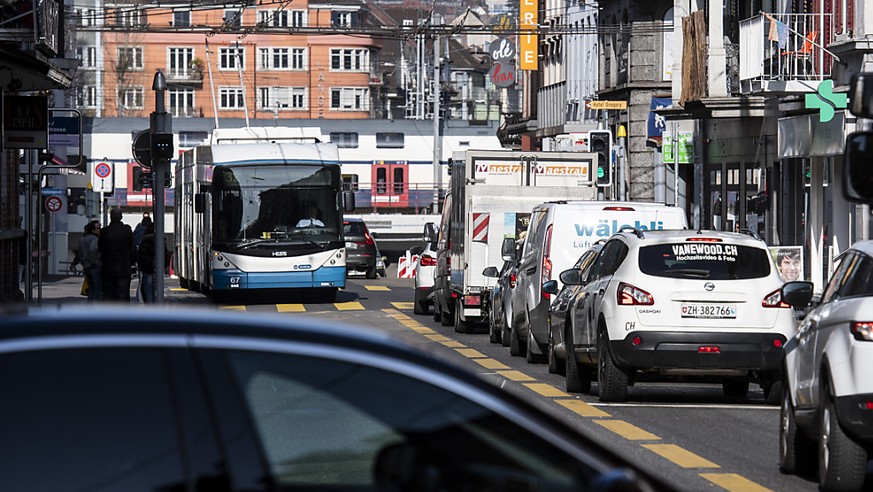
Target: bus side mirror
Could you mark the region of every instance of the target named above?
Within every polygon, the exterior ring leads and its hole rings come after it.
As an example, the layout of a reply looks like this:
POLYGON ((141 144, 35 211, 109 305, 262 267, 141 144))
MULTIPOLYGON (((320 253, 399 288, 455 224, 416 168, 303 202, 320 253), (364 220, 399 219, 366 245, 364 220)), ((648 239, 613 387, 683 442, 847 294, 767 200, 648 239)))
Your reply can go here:
POLYGON ((423 234, 423 240, 426 242, 432 243, 437 241, 437 234, 434 222, 429 222, 424 225, 423 234))
POLYGON ((849 135, 846 140, 843 177, 843 194, 847 200, 869 204, 873 204, 873 167, 869 164, 873 156, 873 132, 857 132, 849 135))
POLYGON ((194 195, 194 207, 195 213, 205 213, 205 202, 206 202, 205 198, 206 194, 204 193, 198 193, 194 195))
POLYGON ((342 193, 343 201, 343 209, 345 213, 350 213, 355 211, 355 195, 353 191, 345 191, 342 193))

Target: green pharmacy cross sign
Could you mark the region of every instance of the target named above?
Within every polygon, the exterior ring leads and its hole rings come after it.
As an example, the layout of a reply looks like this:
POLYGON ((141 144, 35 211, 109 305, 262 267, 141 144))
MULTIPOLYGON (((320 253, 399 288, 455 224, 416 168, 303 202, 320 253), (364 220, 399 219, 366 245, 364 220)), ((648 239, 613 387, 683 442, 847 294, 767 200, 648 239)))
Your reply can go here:
POLYGON ((816 94, 807 94, 805 97, 805 107, 808 109, 819 109, 819 122, 824 123, 829 122, 834 118, 836 109, 843 109, 847 108, 848 98, 846 94, 833 94, 833 87, 834 85, 833 80, 823 80, 818 86, 816 94))

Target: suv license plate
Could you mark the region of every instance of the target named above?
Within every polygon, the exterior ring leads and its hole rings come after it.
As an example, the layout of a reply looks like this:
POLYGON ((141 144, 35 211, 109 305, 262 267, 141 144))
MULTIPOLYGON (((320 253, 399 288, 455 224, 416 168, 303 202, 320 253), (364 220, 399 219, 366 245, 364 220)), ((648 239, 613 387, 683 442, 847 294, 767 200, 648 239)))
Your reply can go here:
POLYGON ((347 249, 354 249, 356 248, 356 244, 353 242, 347 242, 349 241, 345 242, 345 245, 347 249))
POLYGON ((719 319, 732 318, 736 318, 736 306, 728 304, 687 304, 683 303, 681 306, 681 316, 684 318, 715 318, 719 319))

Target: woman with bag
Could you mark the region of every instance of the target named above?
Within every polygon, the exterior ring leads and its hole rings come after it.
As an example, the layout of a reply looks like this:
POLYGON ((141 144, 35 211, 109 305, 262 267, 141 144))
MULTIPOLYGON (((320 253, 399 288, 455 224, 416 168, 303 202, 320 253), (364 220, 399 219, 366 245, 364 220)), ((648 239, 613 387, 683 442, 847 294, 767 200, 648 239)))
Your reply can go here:
POLYGON ((98 247, 98 238, 100 231, 100 223, 96 220, 92 220, 85 225, 83 238, 81 240, 79 246, 79 256, 84 272, 85 279, 84 280, 83 290, 87 289, 88 301, 90 302, 102 300, 102 277, 100 255, 98 247))

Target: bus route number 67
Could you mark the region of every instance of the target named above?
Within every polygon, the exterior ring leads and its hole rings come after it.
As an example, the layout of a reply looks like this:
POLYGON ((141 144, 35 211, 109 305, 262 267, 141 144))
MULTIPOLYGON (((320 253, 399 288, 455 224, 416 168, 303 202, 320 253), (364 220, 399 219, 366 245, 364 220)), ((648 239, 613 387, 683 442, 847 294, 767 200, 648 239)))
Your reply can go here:
POLYGON ((236 276, 229 278, 230 286, 230 288, 239 288, 240 286, 240 277, 236 276))

